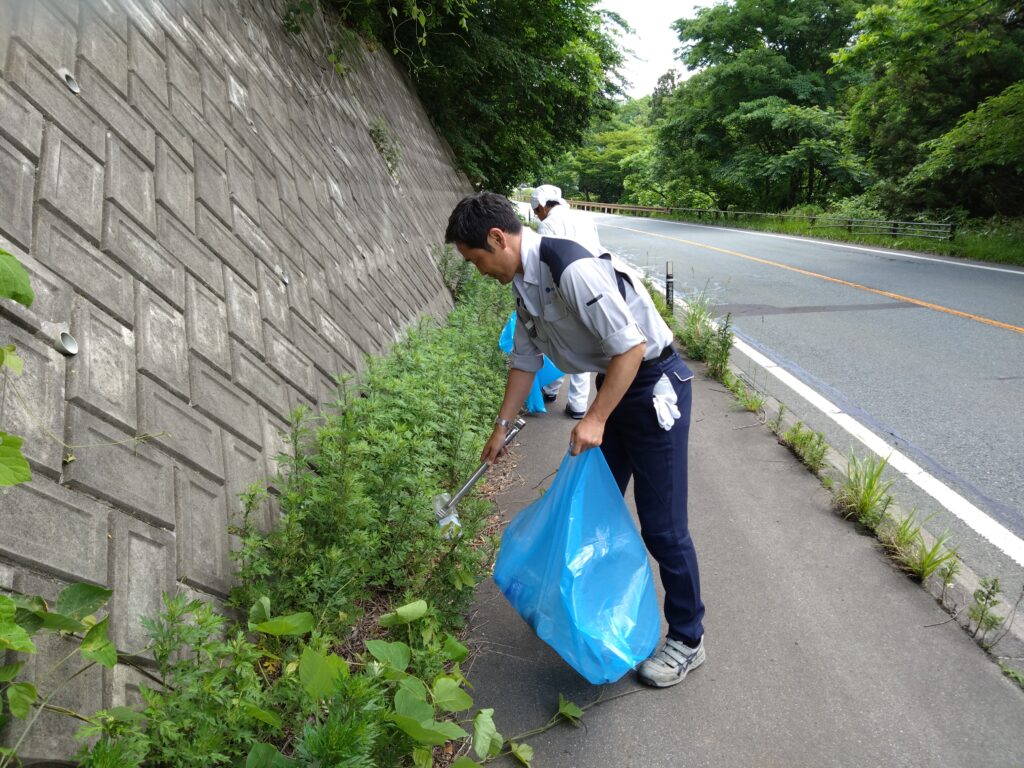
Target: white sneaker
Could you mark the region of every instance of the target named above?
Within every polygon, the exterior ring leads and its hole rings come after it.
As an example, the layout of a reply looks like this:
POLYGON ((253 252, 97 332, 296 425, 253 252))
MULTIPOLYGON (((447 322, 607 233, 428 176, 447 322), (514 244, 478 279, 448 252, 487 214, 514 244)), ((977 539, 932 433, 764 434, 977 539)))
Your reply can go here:
POLYGON ((638 678, 641 682, 654 687, 668 687, 681 682, 689 672, 704 663, 706 656, 702 637, 700 642, 696 648, 690 648, 679 641, 668 639, 658 651, 639 665, 637 669, 638 678))

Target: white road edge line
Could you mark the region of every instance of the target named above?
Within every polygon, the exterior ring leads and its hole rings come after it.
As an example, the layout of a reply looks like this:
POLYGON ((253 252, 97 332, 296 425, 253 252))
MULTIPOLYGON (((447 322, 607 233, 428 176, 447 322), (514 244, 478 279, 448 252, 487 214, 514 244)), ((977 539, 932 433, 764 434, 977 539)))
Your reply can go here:
MULTIPOLYGON (((795 393, 807 401, 880 458, 887 458, 888 464, 934 499, 948 511, 1018 564, 1024 566, 1024 540, 996 521, 951 488, 930 474, 905 455, 879 437, 865 426, 775 362, 740 339, 734 337, 733 348, 745 355, 795 393)), ((678 297, 673 303, 685 309, 686 302, 678 297)), ((664 288, 662 280, 648 276, 650 280, 664 288)), ((642 267, 632 265, 643 272, 642 267)))
MULTIPOLYGON (((794 236, 719 226, 704 225, 688 222, 681 222, 659 219, 654 221, 680 226, 689 226, 722 231, 728 231, 751 235, 804 242, 812 242, 818 244, 883 255, 933 262, 952 266, 985 270, 1006 273, 1024 277, 1024 270, 1006 268, 958 261, 917 255, 899 251, 878 249, 841 243, 834 241, 823 241, 815 238, 794 236)), ((652 219, 642 219, 648 222, 652 219)))
POLYGON ((879 457, 888 459, 888 463, 954 515, 1020 565, 1024 565, 1024 541, 952 489, 927 472, 908 457, 888 444, 862 424, 770 359, 740 339, 735 339, 733 346, 823 413, 879 457))

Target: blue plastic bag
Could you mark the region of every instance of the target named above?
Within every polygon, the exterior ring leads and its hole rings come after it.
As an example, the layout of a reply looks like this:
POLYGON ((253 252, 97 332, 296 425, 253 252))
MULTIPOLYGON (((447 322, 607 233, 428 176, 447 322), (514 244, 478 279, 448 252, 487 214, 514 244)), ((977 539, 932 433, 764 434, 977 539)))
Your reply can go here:
POLYGON ((493 579, 514 608, 546 643, 593 685, 614 682, 652 653, 660 637, 660 615, 647 553, 601 450, 592 448, 575 457, 567 454, 549 491, 518 514, 504 533, 493 579))
MULTIPOLYGON (((565 375, 544 355, 542 368, 535 375, 533 385, 525 403, 528 412, 535 413, 546 413, 546 408, 543 398, 542 387, 565 375)), ((499 339, 499 347, 505 354, 510 354, 513 348, 513 341, 516 313, 513 312, 503 329, 499 339)))

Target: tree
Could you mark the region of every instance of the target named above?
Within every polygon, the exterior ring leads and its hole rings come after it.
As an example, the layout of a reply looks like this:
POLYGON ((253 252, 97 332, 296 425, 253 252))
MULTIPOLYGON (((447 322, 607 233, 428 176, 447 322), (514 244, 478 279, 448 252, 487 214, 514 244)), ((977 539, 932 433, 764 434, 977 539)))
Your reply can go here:
MULTIPOLYGON (((899 183, 939 145, 930 143, 953 129, 962 116, 1024 78, 1024 15, 1019 0, 893 0, 868 7, 856 20, 857 35, 851 44, 835 53, 836 71, 860 76, 861 82, 851 93, 850 127, 857 149, 864 154, 877 175, 889 181, 892 190, 909 189, 899 183)), ((978 203, 992 194, 978 195, 977 188, 951 186, 943 196, 912 193, 892 205, 910 211, 922 204, 938 207, 958 205, 979 211, 978 203)), ((939 166, 930 163, 930 174, 939 166)))

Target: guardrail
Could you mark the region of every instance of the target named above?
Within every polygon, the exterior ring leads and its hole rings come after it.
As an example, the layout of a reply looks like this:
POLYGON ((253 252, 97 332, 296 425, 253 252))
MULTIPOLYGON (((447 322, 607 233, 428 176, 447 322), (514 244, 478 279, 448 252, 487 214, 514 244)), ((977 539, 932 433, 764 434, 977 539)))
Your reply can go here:
MULTIPOLYGON (((672 216, 681 215, 699 220, 739 221, 745 218, 757 218, 780 221, 789 220, 803 220, 808 222, 810 229, 842 229, 849 233, 883 236, 953 240, 956 232, 956 224, 939 222, 863 219, 838 216, 772 213, 693 208, 660 207, 576 200, 569 200, 570 205, 581 210, 604 213, 641 216, 654 214, 672 216)), ((528 198, 516 197, 521 201, 528 202, 528 198)))

